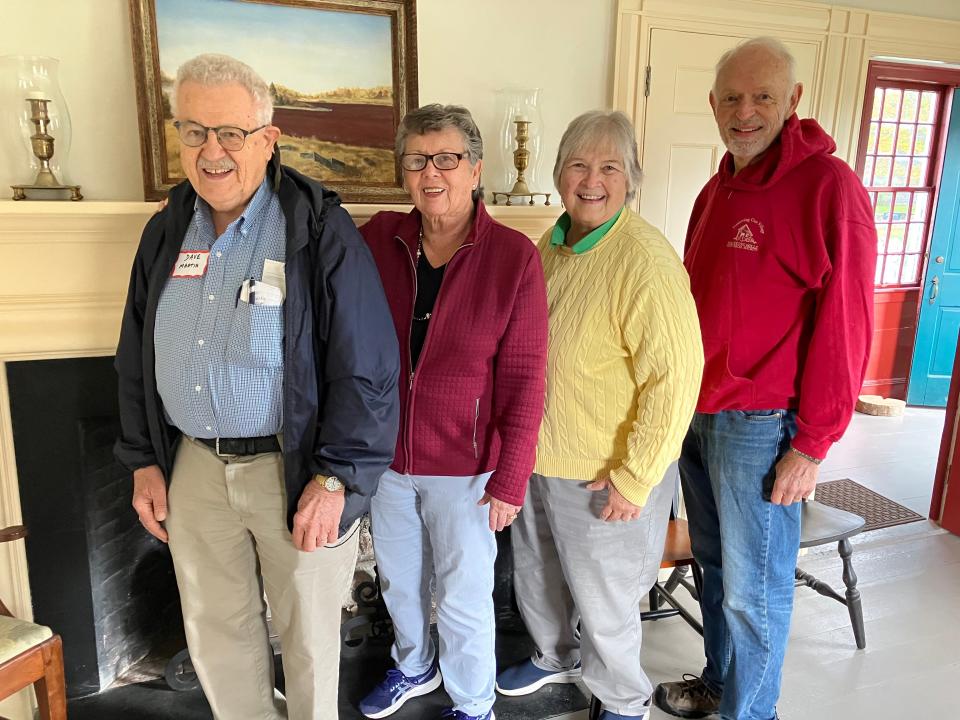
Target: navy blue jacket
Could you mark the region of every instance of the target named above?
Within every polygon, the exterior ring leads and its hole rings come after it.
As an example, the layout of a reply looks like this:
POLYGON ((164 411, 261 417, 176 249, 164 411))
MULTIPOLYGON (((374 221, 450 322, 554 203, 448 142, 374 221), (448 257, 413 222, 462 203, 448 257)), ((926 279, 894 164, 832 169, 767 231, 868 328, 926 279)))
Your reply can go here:
MULTIPOLYGON (((340 525, 341 534, 366 512, 381 475, 393 460, 398 429, 399 407, 397 384, 400 357, 392 320, 373 257, 336 194, 292 169, 272 164, 271 175, 287 225, 283 404, 283 456, 290 528, 300 495, 313 474, 336 475, 346 486, 346 502, 340 525)), ((171 272, 193 213, 196 195, 188 181, 171 190, 168 206, 147 223, 134 261, 115 364, 119 379, 119 399, 122 434, 115 444, 115 456, 129 471, 157 464, 169 483, 180 431, 166 422, 155 378, 154 328, 159 297, 171 272)))

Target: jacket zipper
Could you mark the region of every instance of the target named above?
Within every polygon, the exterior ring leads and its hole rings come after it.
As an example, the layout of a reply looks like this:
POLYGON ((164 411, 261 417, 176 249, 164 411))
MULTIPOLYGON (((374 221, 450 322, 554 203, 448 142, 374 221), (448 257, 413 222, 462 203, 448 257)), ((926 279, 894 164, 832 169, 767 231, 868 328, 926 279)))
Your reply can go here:
MULTIPOLYGON (((408 358, 409 375, 408 380, 408 399, 404 443, 405 457, 404 474, 412 474, 412 450, 414 406, 414 385, 416 377, 412 361, 412 354, 410 350, 410 341, 412 333, 413 317, 418 286, 416 272, 416 264, 407 244, 400 236, 395 236, 396 240, 400 241, 409 260, 412 272, 414 292, 410 314, 411 318, 405 345, 408 358)), ((472 247, 473 243, 466 243, 457 248, 446 264, 448 269, 444 273, 435 303, 435 307, 439 306, 446 282, 450 265, 457 254, 465 248, 472 247)), ((418 360, 423 361, 432 334, 433 322, 428 327, 418 360)))
POLYGON ((475 459, 478 459, 478 451, 477 434, 479 415, 479 406, 480 398, 476 398, 475 405, 475 413, 473 431, 472 443, 475 459))

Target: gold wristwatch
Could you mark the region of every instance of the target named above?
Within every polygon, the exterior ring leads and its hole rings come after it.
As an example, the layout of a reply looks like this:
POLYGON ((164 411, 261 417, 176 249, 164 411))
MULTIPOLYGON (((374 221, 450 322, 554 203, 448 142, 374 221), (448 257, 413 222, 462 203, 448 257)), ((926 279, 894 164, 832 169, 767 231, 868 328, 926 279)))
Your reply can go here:
POLYGON ((344 484, 335 476, 329 476, 318 474, 312 478, 322 487, 329 492, 338 492, 344 489, 344 484))

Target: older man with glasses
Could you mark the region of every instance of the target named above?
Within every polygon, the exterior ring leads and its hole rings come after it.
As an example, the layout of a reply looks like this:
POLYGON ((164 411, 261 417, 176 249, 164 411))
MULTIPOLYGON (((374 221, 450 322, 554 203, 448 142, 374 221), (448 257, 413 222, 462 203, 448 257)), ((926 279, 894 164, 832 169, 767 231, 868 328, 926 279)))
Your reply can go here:
POLYGON ((340 608, 353 574, 359 520, 392 458, 398 420, 398 349, 386 300, 372 256, 335 194, 280 163, 269 87, 249 66, 224 55, 201 55, 180 66, 172 97, 182 165, 188 180, 172 190, 168 206, 147 223, 134 263, 117 355, 122 432, 115 455, 134 474, 133 504, 146 530, 171 546, 191 658, 215 717, 222 720, 334 720, 337 716, 340 608), (273 659, 265 619, 264 590, 282 646, 287 698, 274 690, 273 659))

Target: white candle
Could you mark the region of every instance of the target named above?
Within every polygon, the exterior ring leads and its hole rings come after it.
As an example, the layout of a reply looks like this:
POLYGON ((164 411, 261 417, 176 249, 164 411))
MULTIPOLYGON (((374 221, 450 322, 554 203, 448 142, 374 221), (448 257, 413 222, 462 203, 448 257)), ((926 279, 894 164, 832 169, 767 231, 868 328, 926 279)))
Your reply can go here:
POLYGON ((40 91, 31 91, 26 94, 26 99, 30 99, 39 100, 48 99, 44 93, 40 91))

